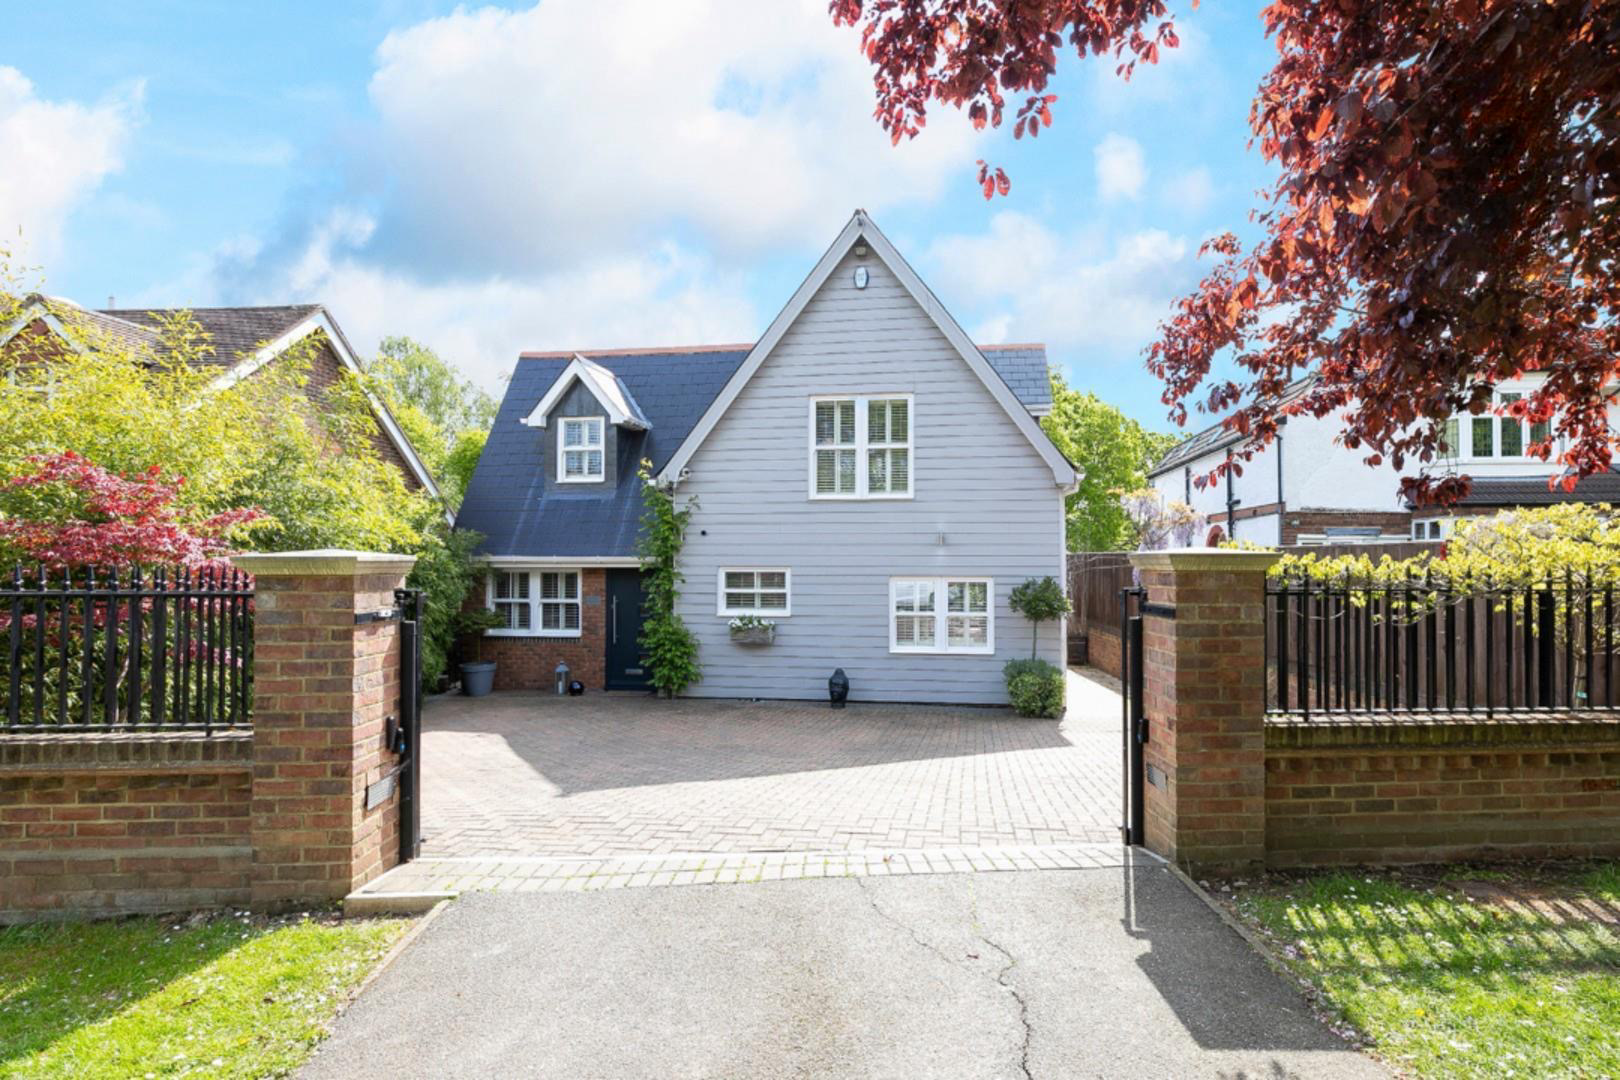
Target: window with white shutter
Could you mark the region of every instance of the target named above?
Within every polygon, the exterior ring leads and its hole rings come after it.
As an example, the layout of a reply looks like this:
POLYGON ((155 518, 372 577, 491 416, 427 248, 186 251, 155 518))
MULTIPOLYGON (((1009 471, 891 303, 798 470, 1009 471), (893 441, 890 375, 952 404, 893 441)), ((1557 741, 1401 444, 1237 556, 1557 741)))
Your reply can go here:
POLYGON ((560 482, 583 482, 602 481, 605 476, 604 445, 604 419, 600 417, 561 418, 559 429, 558 478, 560 482))
POLYGON ((993 580, 988 578, 947 578, 897 578, 890 581, 891 652, 993 653, 993 580))
POLYGON ((494 636, 534 636, 575 637, 581 635, 581 583, 579 570, 492 570, 487 577, 488 608, 504 618, 504 624, 487 632, 494 636))
POLYGON ((810 459, 809 496, 816 499, 908 498, 912 493, 913 459, 913 399, 909 394, 865 397, 815 397, 810 400, 810 459))
POLYGON ((496 571, 491 573, 491 596, 490 609, 505 618, 504 631, 526 634, 532 627, 532 606, 530 602, 530 585, 529 576, 526 572, 496 571))
POLYGON ((790 571, 786 568, 722 568, 719 572, 719 600, 717 614, 724 616, 755 615, 771 617, 784 617, 790 615, 790 571))

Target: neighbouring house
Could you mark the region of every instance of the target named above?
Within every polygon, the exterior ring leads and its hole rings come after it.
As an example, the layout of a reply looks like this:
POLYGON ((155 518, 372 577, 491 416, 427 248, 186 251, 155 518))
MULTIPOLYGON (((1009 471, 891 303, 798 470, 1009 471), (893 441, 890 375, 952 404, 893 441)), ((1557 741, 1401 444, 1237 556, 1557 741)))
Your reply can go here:
MULTIPOLYGON (((1587 477, 1571 492, 1549 487, 1549 480, 1562 473, 1561 466, 1527 455, 1528 446, 1546 436, 1537 425, 1494 413, 1455 416, 1446 426, 1447 458, 1428 467, 1430 474, 1463 474, 1472 478, 1472 491, 1453 507, 1413 507, 1400 494, 1401 471, 1388 463, 1367 465, 1365 452, 1346 448, 1337 439, 1342 426, 1337 416, 1292 415, 1281 424, 1277 438, 1236 471, 1199 486, 1244 440, 1216 423, 1177 445, 1149 470, 1149 481, 1162 497, 1187 502, 1201 517, 1200 535, 1214 543, 1227 538, 1267 545, 1439 540, 1449 536, 1458 517, 1494 514, 1514 507, 1569 502, 1620 502, 1620 474, 1612 472, 1587 477)), ((1497 408, 1510 404, 1536 385, 1534 378, 1506 381, 1495 390, 1497 408)), ((1279 398, 1279 406, 1295 401, 1310 388, 1312 375, 1294 382, 1279 398)))
MULTIPOLYGON (((362 374, 359 358, 328 311, 320 304, 259 307, 186 308, 207 337, 211 352, 204 357, 188 357, 189 361, 218 371, 219 386, 251 377, 310 338, 314 339, 305 391, 316 402, 347 373, 362 374)), ((182 309, 87 309, 64 299, 33 294, 24 300, 19 317, 0 331, 0 350, 24 362, 48 362, 59 350, 92 348, 107 340, 160 363, 170 353, 164 346, 163 323, 182 309)), ((372 442, 380 457, 400 471, 408 487, 439 497, 437 485, 398 423, 379 398, 366 394, 378 428, 372 442)))
MULTIPOLYGON (((858 211, 762 337, 753 344, 679 348, 522 354, 462 506, 459 526, 483 533, 480 555, 489 568, 483 601, 506 622, 472 644, 481 660, 496 660, 498 689, 550 688, 559 662, 591 689, 639 689, 648 685, 639 647, 642 596, 637 545, 642 504, 639 461, 694 509, 681 559, 679 613, 700 640, 702 678, 688 693, 703 696, 825 700, 834 669, 847 672, 851 700, 1004 703, 1002 665, 1031 652, 1031 625, 1007 607, 1011 588, 1030 577, 1064 577, 1064 501, 1078 475, 1036 423, 1051 405, 1044 346, 977 347, 866 215, 858 211), (730 620, 744 615, 774 622, 774 643, 747 646, 732 640, 730 620)), ((1065 637, 1060 623, 1040 634, 1040 656, 1061 664, 1065 637)))

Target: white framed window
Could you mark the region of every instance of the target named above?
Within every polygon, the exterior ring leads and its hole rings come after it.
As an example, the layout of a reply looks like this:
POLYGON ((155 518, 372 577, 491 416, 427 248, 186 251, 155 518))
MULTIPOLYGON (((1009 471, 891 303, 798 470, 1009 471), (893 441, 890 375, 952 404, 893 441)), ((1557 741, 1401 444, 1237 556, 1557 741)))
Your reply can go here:
POLYGON ((603 480, 605 476, 604 448, 604 419, 600 417, 561 418, 559 429, 558 480, 562 482, 590 482, 603 480))
POLYGON ((576 637, 581 635, 581 591, 580 572, 576 570, 492 570, 487 579, 487 607, 505 618, 505 625, 487 631, 491 636, 531 636, 576 637))
POLYGON ((790 569, 779 568, 721 568, 718 574, 718 601, 717 614, 721 616, 756 615, 775 617, 790 616, 790 569))
POLYGON ((1505 415, 1505 410, 1525 395, 1519 391, 1499 391, 1494 395, 1492 411, 1479 415, 1461 414, 1446 421, 1443 430, 1441 454, 1443 460, 1458 462, 1518 461, 1535 460, 1529 452, 1531 446, 1548 438, 1551 433, 1551 425, 1547 422, 1528 424, 1516 417, 1505 415))
POLYGON ((994 653, 994 584, 991 578, 962 577, 920 578, 891 578, 890 595, 891 652, 968 653, 994 653))
POLYGON ((913 396, 896 394, 877 396, 813 397, 810 401, 809 498, 816 499, 911 498, 913 491, 913 396))

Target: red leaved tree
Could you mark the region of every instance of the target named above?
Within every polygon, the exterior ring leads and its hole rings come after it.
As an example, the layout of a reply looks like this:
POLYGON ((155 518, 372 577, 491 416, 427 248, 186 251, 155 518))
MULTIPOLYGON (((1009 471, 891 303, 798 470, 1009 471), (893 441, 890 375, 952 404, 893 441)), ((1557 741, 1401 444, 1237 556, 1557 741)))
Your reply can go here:
MULTIPOLYGON (((1182 300, 1147 353, 1175 419, 1184 423, 1190 405, 1220 414, 1249 440, 1234 457, 1241 462, 1272 438, 1285 414, 1344 414, 1343 442, 1398 468, 1435 459, 1447 416, 1490 410, 1493 384, 1535 372, 1546 380, 1507 411, 1551 429, 1530 451, 1549 458, 1561 437, 1565 484, 1609 467, 1613 451, 1604 387, 1615 378, 1620 342, 1620 5, 1611 0, 1460 0, 1430 4, 1373 3, 1362 0, 1276 0, 1262 15, 1279 55, 1253 102, 1249 122, 1261 153, 1282 170, 1254 218, 1263 235, 1247 247, 1229 233, 1205 246, 1219 261, 1193 294, 1182 300), (1284 387, 1309 370, 1319 375, 1308 391, 1281 409, 1273 403, 1284 387), (1235 359, 1236 378, 1213 374, 1222 356, 1235 359)), ((1160 4, 1101 0, 833 0, 836 21, 863 24, 863 45, 877 70, 878 117, 896 137, 917 134, 929 99, 968 108, 973 123, 999 123, 1002 90, 1030 93, 1018 116, 1031 135, 1050 113, 1044 90, 1065 39, 1082 55, 1112 52, 1129 62, 1155 59, 1155 47, 1175 41, 1160 4)), ((1402 485, 1416 500, 1450 501, 1466 492, 1467 480, 1410 476, 1402 485)), ((1008 188, 980 168, 986 196, 1008 188)))
POLYGON ((263 515, 255 509, 240 509, 203 517, 187 516, 177 504, 184 478, 166 477, 156 465, 133 477, 116 474, 72 452, 29 458, 33 470, 12 478, 0 494, 0 549, 7 559, 66 570, 88 567, 146 566, 162 565, 198 568, 228 552, 232 536, 263 515))

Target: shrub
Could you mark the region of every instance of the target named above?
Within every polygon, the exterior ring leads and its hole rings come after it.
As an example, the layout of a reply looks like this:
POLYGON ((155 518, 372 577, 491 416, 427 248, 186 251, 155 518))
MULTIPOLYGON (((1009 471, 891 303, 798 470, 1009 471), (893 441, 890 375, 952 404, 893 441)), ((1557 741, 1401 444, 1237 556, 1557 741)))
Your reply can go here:
POLYGON ((1029 717, 1057 718, 1062 715, 1065 701, 1065 676, 1061 669, 1045 661, 1036 659, 1021 659, 1008 662, 1004 667, 1004 676, 1007 685, 1010 704, 1019 715, 1029 717))

